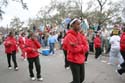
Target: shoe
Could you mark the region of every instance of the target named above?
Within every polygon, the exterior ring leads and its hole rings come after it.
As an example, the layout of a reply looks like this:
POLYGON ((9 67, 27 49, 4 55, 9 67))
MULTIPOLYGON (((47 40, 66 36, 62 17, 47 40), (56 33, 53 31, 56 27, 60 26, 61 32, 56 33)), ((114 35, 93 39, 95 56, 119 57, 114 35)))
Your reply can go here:
POLYGON ((26 59, 25 57, 24 61, 28 60, 26 59))
POLYGON ((33 81, 37 79, 35 77, 31 77, 32 82, 33 81))
POLYGON ((120 69, 122 68, 120 64, 117 66, 119 70, 120 69))
POLYGON ((16 66, 15 71, 18 71, 20 69, 17 67, 16 66))
POLYGON ((106 64, 111 65, 110 61, 109 63, 106 64))
POLYGON ((117 76, 121 78, 122 78, 122 75, 117 71, 119 70, 116 70, 117 76))
POLYGON ((66 67, 66 70, 69 70, 70 68, 71 67, 66 67))
POLYGON ((12 67, 8 67, 9 70, 12 70, 12 67))
POLYGON ((87 62, 86 60, 85 64, 89 63, 87 62))
POLYGON ((48 54, 51 55, 53 55, 53 53, 48 54))
POLYGON ((38 78, 37 80, 39 81, 43 81, 43 78, 38 78))
POLYGON ((104 60, 100 61, 103 63, 107 63, 108 62, 104 60))

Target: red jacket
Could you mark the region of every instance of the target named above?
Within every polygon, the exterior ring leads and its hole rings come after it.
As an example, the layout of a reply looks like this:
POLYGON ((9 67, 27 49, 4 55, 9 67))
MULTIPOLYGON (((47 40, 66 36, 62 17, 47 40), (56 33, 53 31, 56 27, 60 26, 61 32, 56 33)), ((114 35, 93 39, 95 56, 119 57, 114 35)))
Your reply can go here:
POLYGON ((100 48, 101 46, 101 38, 98 36, 97 35, 94 39, 94 47, 96 48, 100 48))
POLYGON ((125 32, 123 32, 122 36, 121 34, 120 45, 120 50, 124 52, 125 52, 125 32))
POLYGON ((25 41, 21 35, 18 40, 19 46, 21 49, 25 48, 25 43, 27 39, 28 38, 23 37, 25 38, 25 41))
POLYGON ((87 45, 87 50, 88 48, 87 53, 89 50, 89 45, 87 37, 86 38, 85 34, 82 34, 87 45))
POLYGON ((16 39, 14 37, 10 36, 9 36, 5 39, 4 43, 5 49, 5 53, 12 53, 13 51, 17 51, 18 50, 17 43, 16 39))
POLYGON ((71 62, 79 64, 83 64, 85 61, 85 54, 88 50, 88 46, 84 36, 82 34, 78 33, 77 33, 73 30, 69 30, 67 34, 64 39, 63 44, 63 50, 64 48, 67 52, 67 59, 70 63, 71 62), (75 45, 72 45, 73 44, 75 45))
POLYGON ((27 58, 34 58, 38 56, 39 56, 38 50, 41 46, 39 42, 36 40, 28 39, 27 38, 25 47, 25 51, 27 54, 27 58))

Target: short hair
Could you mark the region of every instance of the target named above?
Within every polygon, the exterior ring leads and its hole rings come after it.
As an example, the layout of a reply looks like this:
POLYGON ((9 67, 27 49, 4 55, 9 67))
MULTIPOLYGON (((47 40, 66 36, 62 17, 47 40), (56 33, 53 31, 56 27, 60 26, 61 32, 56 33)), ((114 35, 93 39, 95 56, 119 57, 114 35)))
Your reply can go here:
POLYGON ((125 32, 125 26, 123 29, 123 32, 125 32))
POLYGON ((10 36, 15 33, 12 31, 10 31, 8 35, 9 36, 10 36))

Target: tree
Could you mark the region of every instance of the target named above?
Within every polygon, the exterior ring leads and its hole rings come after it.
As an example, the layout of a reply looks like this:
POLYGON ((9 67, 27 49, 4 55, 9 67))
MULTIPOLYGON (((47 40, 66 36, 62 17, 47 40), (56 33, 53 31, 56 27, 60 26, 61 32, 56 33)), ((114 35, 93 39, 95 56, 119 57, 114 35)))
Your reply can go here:
POLYGON ((92 24, 98 24, 100 26, 104 26, 108 24, 112 24, 114 21, 112 20, 116 19, 120 19, 122 17, 120 15, 121 11, 120 13, 121 9, 120 2, 113 2, 110 0, 91 0, 89 3, 89 4, 91 8, 87 8, 90 9, 86 12, 88 13, 85 13, 86 18, 88 18, 89 22, 92 24))
POLYGON ((22 29, 22 27, 24 23, 23 21, 22 23, 18 17, 14 17, 10 23, 10 27, 13 29, 17 30, 18 31, 21 27, 22 29))
POLYGON ((92 23, 92 25, 96 24, 100 26, 106 26, 107 24, 118 23, 122 22, 121 19, 121 13, 123 10, 123 6, 122 8, 120 0, 119 2, 113 2, 110 0, 90 0, 87 4, 88 7, 87 7, 84 12, 82 9, 82 0, 67 0, 63 1, 57 0, 51 0, 51 2, 48 6, 44 7, 42 7, 38 13, 38 17, 37 21, 39 21, 45 24, 46 25, 47 23, 51 24, 55 23, 60 24, 65 18, 70 16, 71 18, 78 17, 86 18, 88 19, 90 26, 92 23))
POLYGON ((71 18, 76 17, 82 16, 81 5, 80 1, 76 0, 70 0, 62 1, 62 2, 59 0, 51 0, 51 4, 50 5, 45 7, 46 8, 41 8, 39 12, 38 13, 38 17, 42 19, 43 20, 47 21, 49 24, 50 22, 60 24, 64 18, 65 19, 67 16, 71 16, 73 17, 71 18), (52 13, 54 13, 55 11, 56 13, 52 15, 52 13))
MULTIPOLYGON (((9 3, 9 0, 0 0, 0 16, 2 19, 2 15, 6 12, 4 12, 3 7, 7 7, 9 3)), ((22 4, 22 8, 25 9, 29 10, 28 9, 27 4, 23 2, 25 1, 23 0, 12 0, 10 1, 14 1, 22 4)))

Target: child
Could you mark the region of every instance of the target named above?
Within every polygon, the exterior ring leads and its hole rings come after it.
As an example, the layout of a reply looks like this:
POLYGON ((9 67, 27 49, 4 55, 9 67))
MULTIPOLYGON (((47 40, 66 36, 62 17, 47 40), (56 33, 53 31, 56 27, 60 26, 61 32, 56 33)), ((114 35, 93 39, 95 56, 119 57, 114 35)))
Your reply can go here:
POLYGON ((54 54, 55 53, 54 50, 55 44, 57 40, 56 37, 55 37, 53 32, 51 32, 49 38, 48 39, 48 43, 50 47, 50 54, 54 54))
POLYGON ((85 39, 85 36, 80 33, 79 34, 80 28, 80 20, 77 18, 73 19, 70 23, 70 27, 71 25, 72 29, 68 31, 68 32, 64 39, 63 46, 64 50, 68 51, 67 52, 67 60, 69 61, 71 72, 72 70, 73 81, 70 83, 82 83, 84 81, 85 75, 85 70, 84 66, 85 58, 85 54, 88 50, 87 46, 88 46, 85 39))
POLYGON ((5 51, 7 55, 8 65, 8 69, 11 70, 12 69, 11 62, 11 56, 14 64, 14 68, 16 72, 18 70, 18 66, 16 60, 17 44, 17 42, 15 38, 14 37, 14 33, 13 32, 9 32, 9 34, 5 40, 4 42, 5 50, 5 51))
POLYGON ((101 44, 101 39, 99 35, 101 34, 97 33, 95 39, 94 37, 94 41, 95 53, 95 59, 99 58, 99 57, 101 54, 101 46, 102 42, 101 44))
POLYGON ((120 67, 117 71, 121 76, 124 72, 125 74, 125 26, 123 29, 123 32, 121 36, 120 43, 120 51, 122 56, 124 60, 124 62, 118 66, 120 67))
POLYGON ((25 34, 25 32, 22 32, 20 37, 19 38, 18 43, 19 41, 19 46, 21 50, 22 53, 21 56, 25 61, 26 59, 26 52, 24 51, 26 39, 25 34))
POLYGON ((30 38, 26 40, 26 43, 25 50, 27 54, 27 58, 29 65, 29 71, 31 79, 31 80, 35 80, 35 77, 33 71, 33 66, 34 68, 33 64, 35 63, 36 70, 37 74, 37 79, 40 81, 44 80, 43 79, 41 76, 41 68, 40 63, 38 49, 42 46, 40 44, 36 39, 36 37, 34 33, 32 32, 31 32, 29 37, 30 38))

